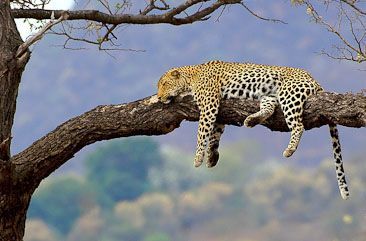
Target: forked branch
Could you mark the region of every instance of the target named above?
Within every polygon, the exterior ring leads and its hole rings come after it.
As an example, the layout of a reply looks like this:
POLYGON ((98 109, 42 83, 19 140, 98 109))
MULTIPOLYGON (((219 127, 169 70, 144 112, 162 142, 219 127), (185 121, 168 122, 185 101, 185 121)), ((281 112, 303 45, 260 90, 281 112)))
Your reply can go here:
POLYGON ((313 21, 323 26, 339 40, 339 43, 333 45, 334 53, 323 50, 321 53, 326 55, 331 58, 341 60, 346 60, 361 63, 366 61, 366 10, 362 9, 366 6, 358 1, 342 0, 319 0, 326 10, 321 11, 321 7, 312 3, 314 1, 306 0, 293 0, 293 2, 307 7, 306 11, 313 21), (325 16, 335 14, 336 14, 336 18, 332 18, 325 16), (357 3, 361 3, 358 6, 357 3))
POLYGON ((25 54, 29 47, 41 39, 45 33, 55 25, 68 18, 68 16, 67 12, 63 12, 56 21, 53 16, 52 18, 51 16, 51 20, 47 23, 36 33, 29 38, 22 44, 19 47, 16 53, 16 58, 22 58, 22 55, 25 54))
MULTIPOLYGON (((200 3, 209 2, 206 0, 189 0, 180 5, 163 12, 160 14, 146 14, 151 11, 149 9, 137 14, 114 14, 106 13, 96 10, 73 10, 67 11, 69 16, 67 20, 86 20, 93 21, 105 24, 112 24, 116 25, 123 24, 152 24, 165 23, 175 25, 179 25, 192 23, 196 21, 202 21, 202 18, 208 17, 212 12, 224 5, 237 4, 241 2, 241 0, 223 0, 213 1, 213 3, 198 11, 192 11, 193 13, 186 16, 178 16, 179 14, 200 3)), ((59 18, 64 11, 60 10, 30 9, 12 9, 13 18, 31 18, 41 20, 50 19, 53 11, 55 18, 59 18)), ((161 11, 167 9, 162 7, 161 11)))
MULTIPOLYGON (((93 10, 73 10, 67 11, 68 16, 68 20, 87 20, 85 21, 79 21, 73 24, 67 23, 60 28, 51 32, 54 34, 61 35, 66 38, 64 48, 72 48, 70 43, 75 42, 83 42, 96 45, 103 51, 107 48, 103 45, 107 43, 114 49, 121 49, 118 44, 114 42, 116 38, 114 33, 120 25, 129 24, 162 24, 181 25, 208 20, 212 15, 216 11, 220 8, 236 4, 241 4, 248 13, 261 20, 285 23, 280 20, 263 17, 252 10, 240 0, 187 0, 173 6, 169 5, 163 0, 151 0, 147 1, 145 8, 136 13, 130 13, 130 2, 126 0, 121 4, 117 4, 114 8, 109 4, 107 0, 97 0, 105 11, 93 10)), ((23 9, 12 9, 12 13, 15 18, 22 18, 42 20, 51 19, 53 13, 55 18, 60 18, 65 11, 40 9, 23 9)))

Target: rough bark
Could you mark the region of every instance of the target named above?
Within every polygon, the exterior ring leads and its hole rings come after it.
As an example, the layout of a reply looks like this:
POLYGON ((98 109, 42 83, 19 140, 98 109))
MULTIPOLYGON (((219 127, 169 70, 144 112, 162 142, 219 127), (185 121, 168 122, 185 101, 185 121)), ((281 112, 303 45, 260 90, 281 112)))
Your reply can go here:
POLYGON ((13 123, 14 116, 16 108, 16 100, 22 72, 29 56, 29 52, 25 54, 20 62, 15 56, 18 47, 22 42, 11 14, 9 5, 7 1, 0 1, 0 94, 0 156, 0 240, 9 241, 15 241, 22 240, 24 232, 25 220, 25 216, 31 195, 31 193, 23 188, 15 179, 15 165, 9 160, 10 150, 11 130, 13 123))
POLYGON ((17 65, 17 60, 14 54, 22 41, 18 32, 17 31, 14 21, 10 14, 10 9, 6 7, 7 3, 0 2, 0 65, 0 109, 2 110, 0 113, 0 143, 2 141, 11 135, 11 128, 13 124, 13 119, 15 111, 16 98, 22 72, 22 68, 17 65))
MULTIPOLYGON (((199 116, 199 112, 191 96, 179 96, 171 104, 163 104, 155 101, 156 97, 150 97, 127 104, 100 106, 68 121, 58 127, 47 135, 35 142, 28 148, 11 159, 15 165, 19 177, 25 182, 31 178, 35 185, 68 160, 83 147, 97 141, 121 137, 140 135, 163 135, 170 132, 179 127, 182 120, 197 121, 199 116)), ((309 99, 305 106, 304 123, 306 130, 331 123, 358 128, 366 126, 366 97, 362 94, 355 95, 347 94, 322 93, 309 99)), ((232 125, 241 126, 245 118, 259 109, 258 101, 238 100, 223 100, 218 117, 218 122, 232 125)), ((288 131, 281 110, 277 109, 275 114, 263 125, 274 131, 288 131)))
MULTIPOLYGON (((106 24, 112 24, 116 25, 123 24, 152 24, 165 23, 175 25, 189 24, 194 22, 207 20, 210 16, 210 14, 214 12, 222 6, 233 4, 240 4, 242 0, 224 0, 214 1, 211 5, 201 8, 195 12, 188 15, 180 16, 180 14, 194 6, 207 1, 201 0, 189 0, 173 8, 169 8, 164 12, 160 14, 150 14, 148 15, 143 13, 135 14, 111 14, 105 13, 95 10, 81 10, 67 11, 68 16, 68 20, 87 20, 99 22, 106 24)), ((51 19, 52 11, 55 18, 59 18, 65 11, 61 10, 30 9, 29 9, 13 9, 12 12, 15 18, 32 18, 40 20, 51 19)))

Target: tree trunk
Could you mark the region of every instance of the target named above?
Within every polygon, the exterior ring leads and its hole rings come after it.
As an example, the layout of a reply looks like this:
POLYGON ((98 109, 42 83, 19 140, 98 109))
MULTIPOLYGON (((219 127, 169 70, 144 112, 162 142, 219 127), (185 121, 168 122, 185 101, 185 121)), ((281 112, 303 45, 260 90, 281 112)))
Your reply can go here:
POLYGON ((27 184, 18 182, 12 177, 14 173, 13 163, 12 165, 9 161, 0 161, 0 241, 19 241, 23 240, 25 225, 26 214, 29 204, 32 192, 27 188, 27 184))
POLYGON ((0 4, 0 94, 0 171, 0 241, 21 241, 24 234, 25 221, 26 213, 33 188, 30 184, 24 183, 20 183, 16 178, 15 166, 10 161, 10 153, 11 133, 16 107, 16 101, 19 85, 24 67, 28 61, 29 55, 29 51, 21 58, 16 58, 16 52, 19 46, 23 42, 18 32, 14 21, 11 15, 9 1, 1 1, 0 4))

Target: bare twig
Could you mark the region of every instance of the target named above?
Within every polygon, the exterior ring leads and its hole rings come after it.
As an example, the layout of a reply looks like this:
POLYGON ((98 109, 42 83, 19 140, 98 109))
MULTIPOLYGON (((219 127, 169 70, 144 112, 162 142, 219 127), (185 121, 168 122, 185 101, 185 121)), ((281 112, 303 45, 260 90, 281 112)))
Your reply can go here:
POLYGON ((346 60, 361 63, 366 61, 366 43, 365 39, 366 35, 366 11, 359 6, 356 5, 357 1, 343 0, 325 0, 321 1, 325 6, 325 15, 328 11, 333 12, 337 11, 337 19, 333 23, 319 13, 321 9, 317 9, 309 0, 303 0, 296 3, 307 6, 307 14, 311 17, 314 22, 323 26, 331 33, 338 38, 339 42, 338 44, 333 45, 333 49, 336 50, 336 54, 329 53, 328 51, 323 50, 321 53, 333 59, 342 60, 346 60))
POLYGON ((366 15, 366 11, 361 9, 361 8, 355 5, 356 1, 352 0, 354 1, 346 0, 339 0, 344 3, 345 3, 355 10, 359 13, 365 15, 366 15))
POLYGON ((146 15, 155 9, 158 10, 168 10, 170 7, 169 6, 164 0, 160 1, 163 5, 162 7, 155 4, 157 0, 150 0, 149 4, 147 5, 143 11, 140 11, 140 14, 145 15, 146 15))
POLYGON ((37 8, 44 9, 46 5, 50 3, 51 0, 33 1, 35 0, 12 0, 14 1, 10 1, 12 5, 17 7, 20 8, 24 9, 37 8))
MULTIPOLYGON (((169 6, 165 0, 147 0, 146 7, 135 14, 125 13, 129 8, 127 7, 130 1, 126 0, 117 7, 115 13, 111 8, 107 0, 97 0, 107 10, 104 12, 93 10, 73 10, 67 11, 68 16, 68 20, 86 20, 83 27, 77 28, 83 30, 86 36, 82 36, 80 33, 72 34, 72 30, 77 29, 69 25, 67 31, 64 27, 58 32, 54 31, 51 33, 65 36, 67 39, 65 46, 71 41, 80 41, 90 44, 97 45, 99 49, 111 49, 103 47, 104 43, 109 43, 112 47, 115 46, 113 40, 117 39, 115 32, 119 26, 127 24, 158 24, 162 23, 176 25, 190 24, 191 23, 208 20, 215 11, 222 8, 219 18, 227 5, 240 4, 252 15, 262 20, 278 23, 286 23, 281 20, 263 17, 256 13, 248 7, 240 0, 185 0, 175 6, 169 6), (123 13, 116 13, 121 10, 123 13)), ((31 18, 41 20, 50 19, 52 12, 56 18, 60 17, 63 11, 55 11, 40 9, 13 9, 12 13, 15 18, 31 18)))
MULTIPOLYGON (((115 32, 121 25, 130 24, 156 24, 163 23, 175 25, 179 25, 188 24, 199 21, 204 21, 210 18, 211 14, 221 7, 231 4, 238 4, 242 0, 187 0, 173 7, 169 6, 164 0, 148 0, 147 6, 137 14, 128 14, 123 12, 128 10, 129 1, 125 0, 116 7, 116 11, 112 11, 110 4, 105 0, 97 0, 107 11, 106 13, 95 10, 75 10, 67 11, 68 16, 67 20, 86 20, 86 21, 74 23, 84 25, 78 28, 68 24, 67 29, 62 25, 61 30, 51 32, 51 33, 65 36, 67 40, 64 45, 65 48, 69 48, 68 44, 75 41, 82 42, 98 46, 98 49, 105 50, 114 50, 119 49, 113 40, 117 39, 115 32), (77 29, 84 30, 84 36, 78 31, 73 34, 72 31, 77 29), (111 48, 102 46, 106 43, 110 43, 111 48), (194 10, 196 6, 199 6, 198 10, 194 10)), ((31 18, 41 20, 50 19, 53 13, 55 18, 60 18, 64 11, 37 9, 13 9, 12 13, 15 18, 31 18)))
POLYGON ((251 14, 257 18, 262 19, 260 20, 268 21, 276 23, 288 24, 282 20, 278 19, 268 18, 261 16, 260 15, 256 13, 243 3, 240 4, 251 14))
POLYGON ((55 25, 68 18, 68 14, 69 13, 65 12, 61 14, 57 20, 52 19, 46 24, 42 27, 42 29, 27 40, 22 44, 19 47, 16 53, 16 57, 19 58, 26 52, 29 47, 42 38, 46 31, 47 31, 53 27, 55 25))

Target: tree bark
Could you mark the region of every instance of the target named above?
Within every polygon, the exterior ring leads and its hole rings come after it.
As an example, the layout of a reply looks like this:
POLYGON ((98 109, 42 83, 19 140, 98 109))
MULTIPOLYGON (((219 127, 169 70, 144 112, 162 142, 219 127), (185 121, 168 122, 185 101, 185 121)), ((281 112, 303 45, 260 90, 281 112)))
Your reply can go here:
POLYGON ((16 106, 16 101, 19 85, 24 67, 29 57, 28 51, 23 57, 21 61, 15 57, 16 52, 22 41, 12 17, 8 1, 0 1, 0 94, 0 158, 0 241, 15 241, 22 240, 24 232, 26 212, 29 202, 32 193, 24 189, 23 184, 16 181, 16 175, 14 163, 9 160, 10 153, 11 133, 16 106))
POLYGON ((223 0, 215 1, 211 4, 204 7, 200 6, 199 9, 192 13, 189 10, 193 7, 208 1, 202 0, 191 0, 181 3, 174 7, 166 9, 159 14, 151 14, 147 15, 146 13, 130 14, 112 14, 101 12, 97 10, 67 10, 69 11, 59 10, 31 9, 13 9, 12 12, 15 18, 31 18, 40 20, 51 19, 52 12, 55 18, 59 18, 65 11, 68 15, 68 20, 87 20, 99 22, 106 24, 112 24, 116 25, 123 24, 157 24, 162 23, 176 25, 190 24, 199 21, 204 21, 210 18, 210 14, 214 12, 218 9, 223 6, 235 4, 241 4, 242 0, 223 0), (182 17, 179 15, 184 12, 187 12, 188 14, 182 17))
MULTIPOLYGON (((11 160, 15 165, 17 174, 24 182, 30 179, 37 184, 69 159, 83 147, 97 141, 121 137, 140 135, 163 135, 170 132, 179 127, 182 120, 197 121, 199 117, 199 111, 191 96, 178 96, 171 104, 163 104, 156 101, 156 96, 154 96, 126 104, 100 106, 68 121, 58 127, 47 135, 35 142, 22 152, 14 156, 11 160)), ((305 105, 304 120, 305 129, 310 129, 331 123, 358 128, 366 126, 366 97, 362 94, 353 95, 349 94, 322 93, 310 98, 305 105)), ((218 116, 219 123, 241 126, 247 116, 259 110, 259 101, 229 99, 222 102, 218 116)), ((266 121, 263 125, 274 131, 288 131, 282 111, 277 109, 273 116, 266 121)))

